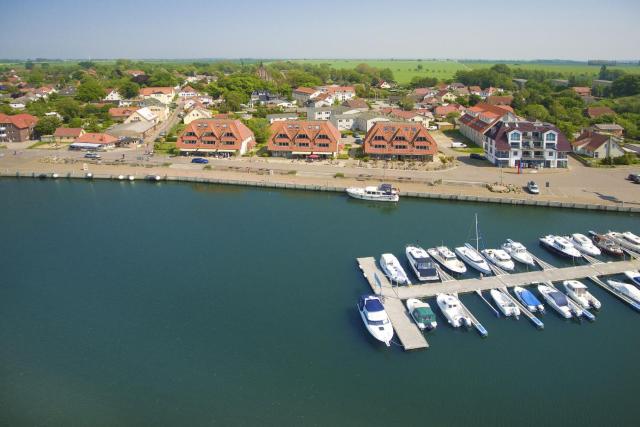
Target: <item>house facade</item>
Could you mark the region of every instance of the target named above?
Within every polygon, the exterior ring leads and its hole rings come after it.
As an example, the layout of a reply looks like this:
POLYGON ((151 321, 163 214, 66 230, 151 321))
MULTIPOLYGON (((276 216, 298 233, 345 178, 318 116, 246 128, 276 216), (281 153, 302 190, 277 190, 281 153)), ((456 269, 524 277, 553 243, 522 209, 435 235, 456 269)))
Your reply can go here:
POLYGON ((578 154, 598 159, 607 158, 613 158, 623 156, 625 153, 620 144, 621 140, 612 135, 602 134, 589 130, 587 130, 580 135, 576 140, 571 143, 574 152, 578 154))
POLYGON ((55 130, 53 136, 54 142, 59 144, 64 143, 71 143, 81 136, 85 134, 85 131, 81 128, 66 128, 60 127, 55 130))
POLYGON ((320 90, 312 88, 304 87, 298 87, 292 91, 292 95, 293 99, 297 101, 298 105, 303 106, 310 100, 315 97, 316 97, 322 93, 320 90))
POLYGON ((255 146, 255 138, 253 132, 239 120, 225 119, 198 119, 188 124, 179 137, 175 145, 183 155, 211 155, 217 153, 224 153, 238 155, 242 155, 246 153, 255 146))
POLYGON ((146 122, 151 123, 154 125, 159 122, 158 118, 148 107, 144 107, 137 110, 124 120, 124 123, 141 122, 146 122))
POLYGON ((303 156, 314 155, 326 157, 335 157, 339 150, 340 133, 333 124, 327 121, 283 121, 281 122, 275 122, 270 126, 271 130, 271 136, 268 142, 268 150, 274 156, 280 157, 303 156))
POLYGON ((114 107, 109 109, 108 114, 114 121, 121 122, 125 120, 132 114, 140 108, 137 107, 114 107))
POLYGON ((500 121, 510 122, 514 122, 518 119, 510 110, 503 107, 481 103, 466 109, 464 114, 459 118, 458 123, 460 132, 472 141, 478 146, 482 147, 484 142, 484 134, 494 125, 500 121))
POLYGON ((7 114, 0 113, 0 141, 5 142, 23 142, 33 139, 34 133, 34 128, 38 121, 38 118, 29 114, 5 115, 7 114))
POLYGON ((184 124, 189 124, 194 121, 200 119, 206 119, 212 117, 211 111, 203 108, 195 107, 184 116, 183 121, 184 124))
POLYGON ((174 87, 144 87, 146 88, 141 88, 139 94, 143 99, 152 98, 157 100, 166 105, 170 104, 173 100, 176 94, 174 87))
POLYGON ((397 122, 377 122, 373 126, 367 133, 363 146, 364 153, 368 156, 376 158, 389 159, 414 159, 424 161, 432 161, 437 152, 437 145, 435 141, 424 126, 419 123, 397 122))
POLYGON ((104 133, 84 133, 75 140, 68 148, 72 150, 106 150, 115 148, 118 139, 111 135, 104 133))
POLYGON ((274 122, 283 121, 294 120, 298 120, 299 118, 297 114, 295 113, 278 113, 276 114, 268 114, 266 117, 267 121, 268 119, 269 124, 273 124, 274 122))
POLYGON ((111 102, 118 102, 122 100, 123 98, 116 89, 106 89, 106 95, 103 99, 104 101, 111 102))

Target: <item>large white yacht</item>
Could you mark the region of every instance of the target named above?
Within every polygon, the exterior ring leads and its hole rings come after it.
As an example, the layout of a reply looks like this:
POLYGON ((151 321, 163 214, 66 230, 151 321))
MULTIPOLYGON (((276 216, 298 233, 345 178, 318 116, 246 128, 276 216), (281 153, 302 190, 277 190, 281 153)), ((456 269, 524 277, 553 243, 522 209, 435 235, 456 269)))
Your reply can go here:
POLYGON ((472 323, 470 318, 462 308, 458 299, 452 295, 448 294, 438 294, 436 298, 437 304, 450 325, 456 328, 462 326, 470 327, 472 323))
POLYGON ((501 249, 482 249, 481 252, 487 260, 495 265, 500 268, 507 271, 512 271, 515 269, 515 265, 511 257, 505 250, 501 249))
POLYGON ((551 235, 547 235, 539 239, 542 246, 554 253, 564 257, 575 258, 580 258, 583 256, 581 254, 568 239, 560 236, 551 235))
POLYGON ((506 251, 514 260, 527 265, 531 266, 535 266, 535 262, 532 256, 527 249, 522 243, 507 239, 507 241, 502 245, 502 249, 506 251))
POLYGON ((629 249, 636 252, 640 252, 640 237, 628 231, 623 233, 612 231, 606 234, 619 244, 625 248, 629 249))
POLYGON ((411 284, 406 273, 398 260, 394 255, 389 253, 381 254, 380 261, 380 265, 383 271, 392 282, 396 282, 398 284, 411 284))
POLYGON ((486 275, 492 274, 492 271, 487 262, 484 258, 473 246, 466 242, 465 245, 460 247, 456 247, 455 251, 458 256, 471 267, 486 275))
POLYGON ((439 276, 436 264, 435 263, 427 252, 422 247, 410 245, 406 247, 405 252, 410 265, 419 281, 432 281, 439 280, 439 276))
POLYGON ((427 250, 428 254, 445 268, 451 272, 460 274, 465 273, 467 269, 464 263, 458 259, 454 253, 446 246, 439 246, 435 248, 431 248, 427 250))
POLYGON ((583 234, 579 233, 575 233, 570 236, 570 240, 573 245, 581 252, 588 255, 592 256, 596 256, 601 255, 601 250, 595 246, 591 239, 583 234))
POLYGON ((392 187, 390 184, 382 184, 377 187, 372 186, 362 187, 350 187, 346 189, 347 194, 352 198, 371 201, 392 202, 399 202, 399 193, 397 189, 392 187))
POLYGON ((636 271, 625 271, 624 273, 627 278, 632 281, 635 285, 640 286, 640 272, 636 271))
POLYGON ((601 306, 600 301, 593 296, 588 290, 587 286, 581 282, 576 280, 567 280, 563 281, 563 285, 568 296, 581 305, 585 309, 593 308, 598 310, 601 306))
POLYGON ((364 324, 369 332, 373 337, 389 346, 394 334, 393 328, 386 312, 379 298, 374 295, 364 295, 360 297, 357 306, 364 324))
POLYGON ((568 319, 572 317, 572 313, 567 296, 560 292, 546 285, 538 285, 538 290, 547 303, 553 308, 562 316, 568 319))
POLYGON ((607 283, 619 292, 630 298, 636 302, 640 304, 640 290, 634 286, 626 283, 613 280, 607 280, 607 283))
POLYGON ((495 289, 491 289, 490 292, 491 297, 502 312, 504 316, 512 316, 517 318, 521 314, 520 310, 514 302, 506 295, 501 290, 495 289))

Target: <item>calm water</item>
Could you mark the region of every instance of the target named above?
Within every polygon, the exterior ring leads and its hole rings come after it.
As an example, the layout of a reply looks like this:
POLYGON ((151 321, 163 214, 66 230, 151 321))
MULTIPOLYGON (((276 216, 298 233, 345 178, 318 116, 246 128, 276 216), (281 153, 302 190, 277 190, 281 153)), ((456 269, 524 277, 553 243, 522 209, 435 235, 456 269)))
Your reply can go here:
POLYGON ((563 321, 551 311, 544 317, 545 331, 537 331, 525 320, 495 319, 474 294, 462 298, 490 332, 485 340, 472 331, 454 331, 440 318, 440 327, 428 337, 431 349, 407 354, 397 347, 386 349, 368 337, 355 310, 356 297, 369 289, 356 266, 355 258, 392 251, 401 256, 405 243, 459 245, 470 238, 473 213, 478 213, 486 246, 494 246, 512 236, 557 265, 561 262, 541 252, 536 243, 541 233, 615 229, 640 230, 640 216, 411 200, 402 200, 396 209, 348 200, 340 195, 171 184, 5 180, 0 182, 0 272, 0 426, 284 425, 635 425, 640 379, 640 315, 591 284, 592 291, 604 304, 596 323, 563 321))

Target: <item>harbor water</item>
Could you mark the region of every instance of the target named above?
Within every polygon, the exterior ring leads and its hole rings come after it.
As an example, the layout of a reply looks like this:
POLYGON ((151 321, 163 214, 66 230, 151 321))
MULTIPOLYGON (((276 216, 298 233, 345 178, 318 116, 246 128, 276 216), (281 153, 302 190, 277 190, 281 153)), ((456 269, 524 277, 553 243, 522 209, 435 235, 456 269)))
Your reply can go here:
POLYGON ((497 319, 475 293, 461 299, 490 333, 484 340, 473 330, 453 330, 431 300, 440 326, 427 335, 430 349, 405 353, 398 345, 387 348, 367 335, 355 306, 359 294, 371 292, 354 259, 393 251, 404 264, 404 245, 416 242, 426 248, 444 243, 451 248, 472 241, 474 214, 478 214, 483 247, 497 247, 508 238, 520 241, 539 257, 557 266, 570 265, 538 247, 538 236, 613 229, 640 232, 640 215, 406 199, 393 206, 351 200, 340 194, 274 190, 200 184, 4 179, 0 181, 0 273, 0 425, 14 426, 341 425, 367 426, 390 425, 479 426, 520 425, 637 425, 636 409, 640 380, 640 315, 588 280, 583 281, 603 304, 595 322, 565 321, 550 309, 542 318, 545 330, 537 330, 526 320, 497 319))

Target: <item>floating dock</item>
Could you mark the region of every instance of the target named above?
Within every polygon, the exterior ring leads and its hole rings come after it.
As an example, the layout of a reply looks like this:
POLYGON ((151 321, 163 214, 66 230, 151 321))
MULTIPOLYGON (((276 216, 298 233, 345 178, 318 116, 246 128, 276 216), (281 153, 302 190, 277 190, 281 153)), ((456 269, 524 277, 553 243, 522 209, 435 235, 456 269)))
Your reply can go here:
POLYGON ((422 332, 417 326, 406 309, 402 301, 394 292, 398 287, 394 288, 384 274, 378 267, 373 257, 356 259, 360 268, 368 282, 373 292, 381 297, 382 302, 394 328, 395 333, 405 350, 410 350, 427 348, 428 344, 422 332))

